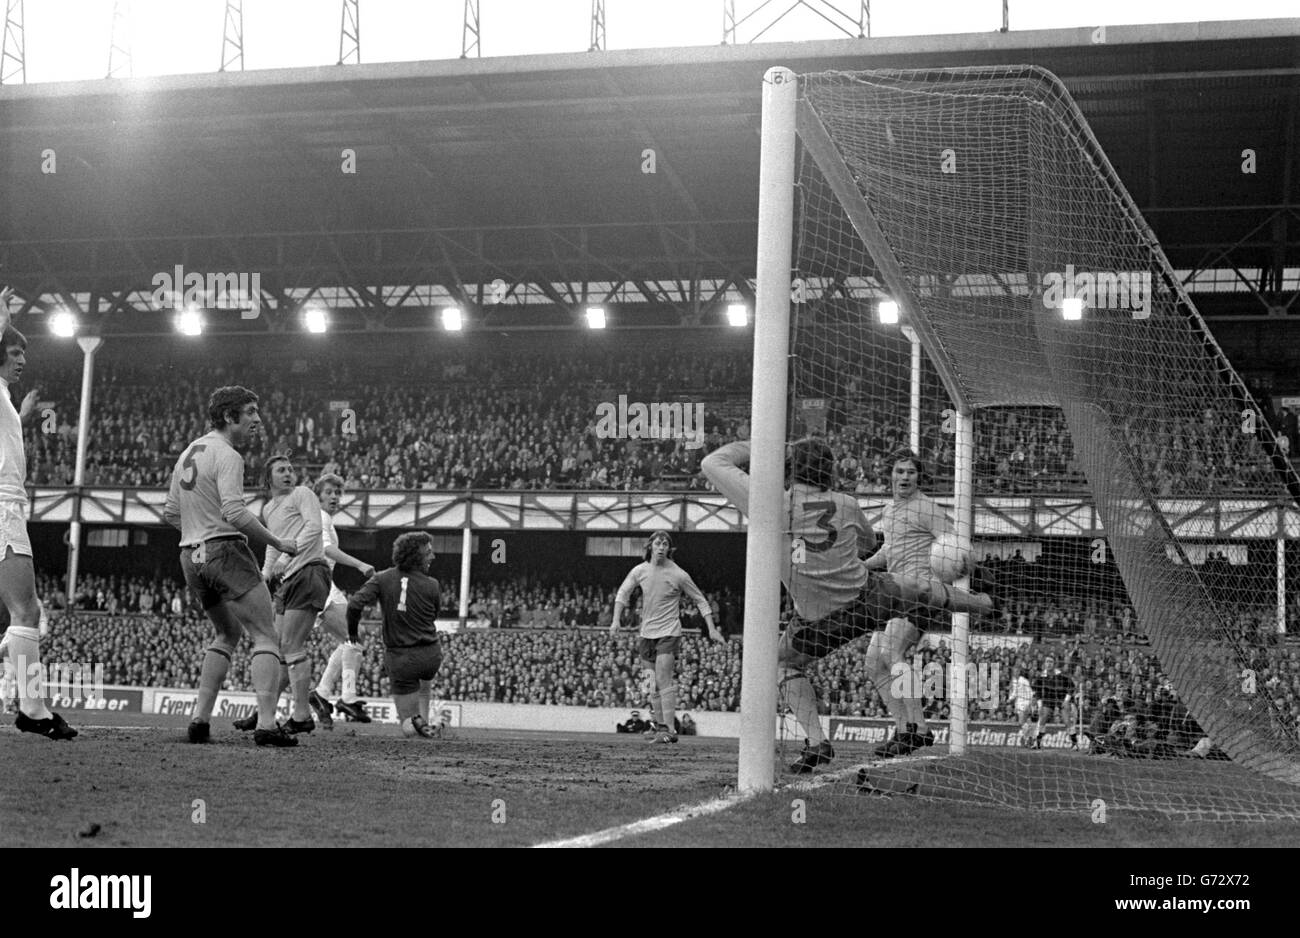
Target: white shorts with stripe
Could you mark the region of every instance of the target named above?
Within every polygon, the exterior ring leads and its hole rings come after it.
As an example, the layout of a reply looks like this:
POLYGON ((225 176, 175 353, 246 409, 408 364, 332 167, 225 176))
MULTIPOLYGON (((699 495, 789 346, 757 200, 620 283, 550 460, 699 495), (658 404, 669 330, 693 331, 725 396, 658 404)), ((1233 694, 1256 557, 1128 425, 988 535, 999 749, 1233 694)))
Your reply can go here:
POLYGON ((326 601, 325 606, 321 613, 317 615, 315 622, 314 627, 318 628, 322 626, 324 614, 334 605, 339 604, 346 606, 347 602, 347 597, 335 584, 331 583, 330 591, 326 601))
POLYGON ((0 560, 8 555, 8 548, 12 547, 15 554, 32 557, 33 553, 26 527, 27 505, 25 501, 5 500, 0 502, 0 560))

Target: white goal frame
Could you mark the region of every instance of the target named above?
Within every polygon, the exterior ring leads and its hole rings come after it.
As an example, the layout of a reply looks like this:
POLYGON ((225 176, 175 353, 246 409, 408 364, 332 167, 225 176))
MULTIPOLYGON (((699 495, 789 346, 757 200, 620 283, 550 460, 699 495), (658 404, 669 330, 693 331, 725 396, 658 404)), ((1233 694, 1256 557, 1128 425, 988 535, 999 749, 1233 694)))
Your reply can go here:
MULTIPOLYGON (((751 488, 747 552, 738 788, 743 792, 770 792, 775 785, 773 727, 777 725, 777 630, 772 626, 780 619, 780 578, 787 533, 782 506, 784 453, 786 434, 796 149, 801 140, 836 194, 855 230, 872 251, 883 279, 913 335, 913 350, 926 350, 956 408, 954 527, 961 544, 970 550, 973 531, 973 415, 965 395, 943 355, 923 311, 896 262, 884 247, 884 234, 835 155, 832 142, 816 115, 798 100, 798 77, 789 68, 773 67, 766 72, 763 85, 753 382, 751 412, 751 488)), ((968 721, 967 668, 969 653, 969 614, 953 615, 953 653, 945 687, 950 697, 949 745, 951 754, 964 754, 968 721)), ((914 351, 912 383, 916 389, 919 355, 914 351)))

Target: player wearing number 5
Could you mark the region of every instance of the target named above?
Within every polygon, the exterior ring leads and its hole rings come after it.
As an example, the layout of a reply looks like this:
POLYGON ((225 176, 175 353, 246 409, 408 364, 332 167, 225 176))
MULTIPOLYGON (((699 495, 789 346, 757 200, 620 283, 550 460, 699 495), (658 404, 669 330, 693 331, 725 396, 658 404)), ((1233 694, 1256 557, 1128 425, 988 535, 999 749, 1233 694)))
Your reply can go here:
POLYGON ((205 651, 193 719, 189 728, 189 741, 200 744, 209 740, 211 711, 229 668, 231 656, 245 630, 253 640, 251 668, 258 709, 255 740, 258 746, 295 747, 298 741, 278 727, 275 720, 282 661, 273 622, 271 597, 248 541, 294 556, 299 546, 292 540, 281 541, 269 532, 245 506, 243 484, 244 460, 240 452, 261 434, 261 422, 257 395, 244 387, 232 386, 215 389, 208 401, 208 414, 213 430, 189 444, 175 465, 164 509, 164 521, 180 529, 181 567, 187 584, 214 625, 218 636, 205 651))
POLYGON ((377 600, 380 604, 383 622, 382 633, 385 650, 385 665, 402 731, 408 737, 434 738, 437 733, 427 724, 431 695, 431 684, 442 662, 442 651, 436 623, 442 591, 437 580, 428 575, 434 552, 431 540, 425 533, 411 532, 399 536, 393 545, 392 558, 394 566, 371 577, 348 601, 347 625, 350 642, 356 643, 362 610, 377 600))

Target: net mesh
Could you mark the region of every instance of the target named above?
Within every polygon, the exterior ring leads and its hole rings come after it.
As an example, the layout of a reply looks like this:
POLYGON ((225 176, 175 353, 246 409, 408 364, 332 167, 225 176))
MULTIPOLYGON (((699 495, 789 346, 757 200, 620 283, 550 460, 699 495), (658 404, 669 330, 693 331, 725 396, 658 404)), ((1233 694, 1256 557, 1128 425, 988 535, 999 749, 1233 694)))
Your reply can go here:
MULTIPOLYGON (((877 322, 876 304, 893 293, 925 340, 919 428, 929 494, 951 497, 954 456, 953 414, 962 402, 975 414, 975 556, 998 574, 1008 611, 972 622, 970 737, 966 756, 942 758, 950 679, 934 681, 923 696, 940 744, 901 759, 875 760, 872 746, 890 732, 881 693, 862 677, 865 638, 821 660, 815 678, 833 744, 863 769, 827 775, 852 790, 977 800, 1022 807, 1087 810, 1095 804, 1197 818, 1300 817, 1300 650, 1286 642, 1275 551, 1283 520, 1294 526, 1300 483, 1255 404, 1194 309, 1154 238, 1059 79, 1039 68, 1022 67, 817 74, 800 77, 801 140, 796 197, 790 437, 823 433, 835 448, 841 488, 857 491, 873 522, 889 500, 889 453, 909 444, 910 342, 898 326, 877 322), (1016 710, 1014 675, 1028 678, 1036 702, 1048 655, 1071 683, 1073 706, 1047 715, 1041 739, 1034 708, 1016 710), (879 225, 879 239, 861 230, 864 214, 879 225), (812 145, 823 132, 831 151, 812 145)), ((951 652, 947 635, 929 634, 910 660, 915 673, 945 675, 951 652)))

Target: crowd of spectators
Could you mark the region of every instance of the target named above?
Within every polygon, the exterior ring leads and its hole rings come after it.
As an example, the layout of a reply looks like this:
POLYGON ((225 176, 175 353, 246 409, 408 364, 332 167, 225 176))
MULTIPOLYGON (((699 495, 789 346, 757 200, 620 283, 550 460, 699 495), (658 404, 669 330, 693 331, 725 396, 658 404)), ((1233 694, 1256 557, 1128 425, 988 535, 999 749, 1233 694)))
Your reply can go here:
MULTIPOLYGON (((520 583, 479 586, 474 592, 467 626, 445 639, 445 660, 434 690, 443 698, 464 701, 630 708, 645 706, 631 618, 616 636, 608 631, 614 594, 593 585, 520 583)), ((1120 710, 1145 718, 1166 718, 1177 699, 1127 601, 1061 596, 1013 601, 999 632, 985 634, 989 641, 976 643, 970 657, 985 681, 996 680, 995 708, 978 710, 975 719, 1013 719, 1009 689, 1014 673, 1039 674, 1049 653, 1075 683, 1087 717, 1109 697, 1120 710)), ((102 663, 109 684, 184 688, 196 686, 204 649, 210 641, 210 625, 173 580, 87 576, 79 608, 100 614, 71 616, 59 611, 56 578, 42 574, 38 582, 44 601, 55 610, 46 660, 102 663)), ((721 626, 733 633, 725 643, 713 644, 692 629, 700 624, 689 618, 677 672, 683 710, 727 711, 739 708, 740 656, 740 598, 726 589, 708 594, 721 626)), ((1245 638, 1261 689, 1287 721, 1300 721, 1300 648, 1277 640, 1270 610, 1243 608, 1233 612, 1231 634, 1222 636, 1226 646, 1245 638)), ((881 695, 865 679, 865 644, 853 643, 810 667, 826 715, 886 717, 881 695)), ((368 641, 358 686, 363 698, 388 695, 379 647, 368 641)), ((251 688, 247 641, 236 652, 226 687, 235 691, 251 688)), ((917 651, 914 666, 947 665, 951 655, 945 640, 917 651)), ((320 674, 333 647, 318 630, 310 641, 313 673, 320 674)), ((926 701, 929 716, 941 719, 949 715, 947 698, 940 694, 926 701)), ((455 609, 455 583, 446 585, 446 607, 455 609)), ((1300 629, 1300 618, 1292 616, 1292 629, 1300 629)))
MULTIPOLYGON (((727 441, 747 438, 751 367, 746 352, 623 350, 600 353, 489 354, 372 362, 337 354, 299 370, 280 363, 247 363, 237 373, 217 363, 175 370, 159 381, 158 368, 142 363, 102 361, 96 375, 86 472, 87 484, 165 487, 176 459, 188 442, 207 431, 205 401, 212 388, 235 381, 261 392, 265 439, 247 456, 249 482, 256 484, 262 461, 272 453, 290 453, 313 476, 323 471, 338 472, 352 489, 593 489, 642 490, 707 487, 697 470, 701 455, 727 441), (705 407, 703 432, 666 439, 611 438, 603 432, 597 409, 622 397, 632 402, 699 403, 705 407)), ((1251 434, 1240 432, 1240 415, 1211 411, 1125 426, 1126 441, 1142 473, 1155 480, 1158 495, 1205 495, 1266 490, 1272 465, 1251 434)), ((1061 411, 1042 407, 976 411, 975 479, 978 490, 986 494, 1082 491, 1084 476, 1061 411)), ((888 492, 888 455, 908 440, 906 402, 882 396, 869 375, 836 383, 826 421, 810 428, 824 433, 835 450, 842 487, 866 494, 888 492)), ((52 367, 39 377, 46 416, 29 426, 26 436, 31 483, 64 486, 73 480, 79 383, 72 369, 52 367)), ((922 419, 922 450, 940 488, 951 484, 955 453, 946 398, 931 380, 922 419)), ((1284 409, 1273 422, 1293 453, 1300 450, 1295 415, 1284 409)))

